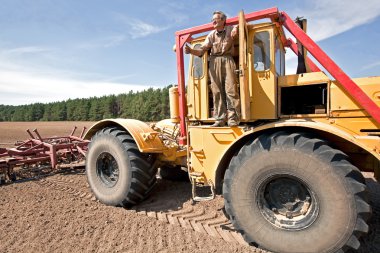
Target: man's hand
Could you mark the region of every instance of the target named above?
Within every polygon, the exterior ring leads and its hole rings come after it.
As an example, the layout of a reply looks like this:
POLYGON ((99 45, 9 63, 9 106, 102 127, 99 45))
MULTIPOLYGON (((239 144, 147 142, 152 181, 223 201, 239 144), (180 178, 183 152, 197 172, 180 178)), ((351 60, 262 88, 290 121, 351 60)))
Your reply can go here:
POLYGON ((234 26, 231 32, 231 37, 234 39, 238 34, 238 26, 234 26))
POLYGON ((184 50, 185 48, 185 54, 191 54, 191 49, 189 45, 187 44, 186 43, 184 50))

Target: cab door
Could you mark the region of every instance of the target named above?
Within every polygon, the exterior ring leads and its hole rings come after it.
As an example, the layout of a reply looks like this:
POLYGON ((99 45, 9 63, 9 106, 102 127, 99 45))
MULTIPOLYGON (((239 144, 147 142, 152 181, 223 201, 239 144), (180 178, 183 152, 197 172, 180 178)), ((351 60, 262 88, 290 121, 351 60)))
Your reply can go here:
MULTIPOLYGON (((207 68, 208 57, 206 53, 200 57, 193 55, 190 56, 190 63, 188 84, 187 91, 187 98, 188 114, 187 116, 189 120, 208 120, 209 116, 209 89, 208 84, 209 80, 207 68)), ((199 38, 201 39, 196 40, 191 43, 191 46, 196 49, 199 48, 204 40, 204 38, 199 38)))
POLYGON ((255 25, 255 27, 249 31, 249 44, 252 48, 251 52, 249 52, 249 58, 250 62, 249 66, 252 89, 251 116, 253 120, 270 119, 278 119, 277 108, 277 78, 274 60, 274 34, 275 25, 270 23, 265 23, 263 24, 255 25))
POLYGON ((247 59, 248 61, 247 52, 247 47, 248 49, 247 42, 248 32, 246 19, 243 11, 240 11, 239 14, 239 72, 240 93, 241 107, 241 121, 248 121, 250 118, 250 105, 251 99, 249 90, 248 73, 248 68, 247 59))

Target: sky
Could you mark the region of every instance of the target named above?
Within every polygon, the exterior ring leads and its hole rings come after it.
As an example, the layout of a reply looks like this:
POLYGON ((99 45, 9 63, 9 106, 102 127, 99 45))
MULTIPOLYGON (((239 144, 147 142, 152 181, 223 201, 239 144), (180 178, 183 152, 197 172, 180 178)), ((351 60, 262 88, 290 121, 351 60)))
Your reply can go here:
MULTIPOLYGON (((285 11, 293 18, 300 16, 308 19, 308 33, 329 56, 351 77, 380 76, 380 25, 380 7, 379 0, 310 0, 306 1, 292 0, 283 1, 209 0, 157 0, 143 1, 121 0, 0 0, 0 104, 11 105, 21 105, 39 102, 44 103, 71 99, 139 91, 149 88, 162 88, 168 85, 177 83, 175 54, 172 49, 175 42, 174 32, 210 22, 213 10, 222 10, 230 17, 236 16, 241 9, 246 13, 277 6, 280 11, 285 11)), ((288 49, 287 74, 293 74, 296 67, 296 59, 288 49)))

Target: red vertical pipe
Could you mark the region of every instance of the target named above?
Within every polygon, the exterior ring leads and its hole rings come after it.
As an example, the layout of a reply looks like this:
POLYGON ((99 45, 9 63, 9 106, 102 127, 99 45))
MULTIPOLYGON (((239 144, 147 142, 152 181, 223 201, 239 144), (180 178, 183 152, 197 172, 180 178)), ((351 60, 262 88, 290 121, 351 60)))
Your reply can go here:
POLYGON ((186 145, 187 143, 186 137, 187 135, 186 122, 187 108, 185 88, 184 69, 184 64, 183 45, 186 43, 187 39, 191 36, 189 34, 185 35, 182 35, 176 34, 176 48, 177 68, 178 84, 179 100, 180 134, 180 145, 186 145))
POLYGON ((46 145, 49 146, 49 154, 51 162, 51 166, 54 170, 55 169, 58 161, 57 160, 57 153, 56 153, 57 151, 55 145, 46 145))
POLYGON ((294 37, 298 39, 302 44, 327 71, 332 75, 360 106, 367 111, 368 114, 372 116, 375 121, 380 125, 380 108, 367 96, 356 83, 351 80, 349 76, 345 74, 333 60, 301 29, 297 26, 294 22, 285 12, 281 12, 281 20, 288 31, 292 33, 294 37))

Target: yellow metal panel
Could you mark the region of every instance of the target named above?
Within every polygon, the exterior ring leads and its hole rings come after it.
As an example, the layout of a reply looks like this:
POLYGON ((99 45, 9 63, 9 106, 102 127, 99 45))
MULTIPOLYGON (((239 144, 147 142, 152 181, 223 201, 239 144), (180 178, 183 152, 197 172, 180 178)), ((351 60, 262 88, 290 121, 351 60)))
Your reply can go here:
POLYGON ((155 131, 145 123, 138 120, 130 119, 105 119, 94 124, 86 133, 84 138, 89 139, 98 131, 106 127, 111 126, 118 126, 128 131, 132 136, 136 142, 138 147, 141 152, 154 153, 159 153, 163 152, 166 148, 157 135, 159 133, 155 131))
POLYGON ((273 33, 274 25, 266 25, 259 28, 254 29, 250 31, 249 36, 248 42, 250 48, 248 56, 250 83, 252 95, 251 110, 251 119, 277 119, 277 91, 274 61, 274 52, 273 33), (253 55, 254 51, 252 48, 254 41, 254 34, 264 31, 269 32, 270 38, 270 57, 271 65, 270 69, 262 71, 255 71, 254 66, 253 59, 253 55))
MULTIPOLYGON (((357 111, 356 112, 355 116, 361 116, 368 115, 363 109, 358 106, 350 96, 350 95, 340 88, 341 85, 338 84, 337 81, 333 81, 330 89, 331 97, 331 111, 334 113, 333 116, 347 117, 351 110, 357 111)), ((352 80, 380 107, 380 77, 369 77, 365 78, 357 78, 352 80)))
POLYGON ((278 79, 278 83, 279 87, 287 87, 305 85, 312 84, 325 83, 329 83, 330 79, 322 72, 310 72, 312 73, 296 74, 292 75, 280 76, 278 79))
POLYGON ((276 103, 276 95, 277 91, 274 86, 274 78, 275 78, 274 74, 271 70, 267 70, 257 74, 253 76, 253 89, 252 108, 252 112, 251 117, 254 119, 273 119, 277 118, 276 103))
POLYGON ((198 174, 203 174, 205 177, 205 183, 209 182, 210 179, 215 184, 215 175, 216 169, 223 155, 239 137, 244 134, 243 129, 235 127, 231 128, 225 127, 220 127, 216 128, 210 127, 189 127, 190 135, 190 173, 194 172, 198 174))

